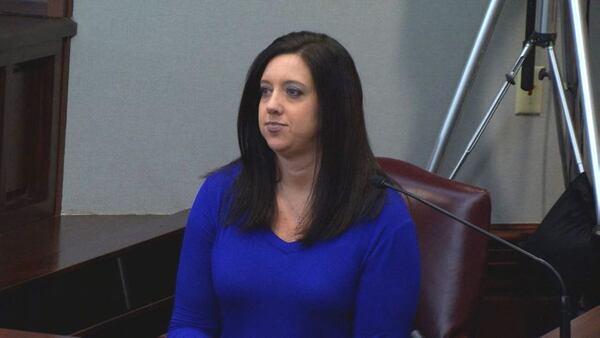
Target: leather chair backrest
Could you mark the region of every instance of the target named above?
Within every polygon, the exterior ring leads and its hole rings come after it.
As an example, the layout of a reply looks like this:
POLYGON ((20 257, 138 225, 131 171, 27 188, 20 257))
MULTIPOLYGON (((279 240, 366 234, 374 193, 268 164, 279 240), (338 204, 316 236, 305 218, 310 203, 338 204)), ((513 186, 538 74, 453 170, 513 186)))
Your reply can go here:
MULTIPOLYGON (((487 238, 459 223, 419 202, 403 196, 409 207, 411 214, 416 225, 421 255, 421 288, 415 328, 425 337, 468 337, 473 335, 475 316, 480 300, 487 253, 487 238)), ((378 158, 378 162, 384 172, 404 189, 417 195, 487 230, 490 222, 491 206, 489 193, 482 189, 443 178, 411 164, 399 160, 387 158, 378 158)))

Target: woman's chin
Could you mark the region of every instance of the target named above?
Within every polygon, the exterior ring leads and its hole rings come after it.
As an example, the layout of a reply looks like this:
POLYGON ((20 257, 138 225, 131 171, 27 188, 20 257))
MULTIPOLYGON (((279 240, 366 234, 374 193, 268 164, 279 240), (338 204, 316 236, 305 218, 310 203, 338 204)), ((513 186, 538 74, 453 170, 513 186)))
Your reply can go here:
POLYGON ((270 145, 269 147, 273 152, 279 156, 284 156, 289 153, 289 148, 284 146, 279 145, 277 146, 272 146, 270 145))
POLYGON ((290 146, 288 141, 281 137, 275 137, 268 135, 266 137, 263 135, 264 140, 266 141, 267 145, 272 151, 277 152, 283 151, 290 146))

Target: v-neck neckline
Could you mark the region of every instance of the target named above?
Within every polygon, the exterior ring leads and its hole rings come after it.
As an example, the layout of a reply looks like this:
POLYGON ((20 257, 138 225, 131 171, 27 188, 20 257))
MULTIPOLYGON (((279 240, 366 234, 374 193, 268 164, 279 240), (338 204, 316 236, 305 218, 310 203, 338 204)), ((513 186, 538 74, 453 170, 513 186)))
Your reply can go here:
POLYGON ((269 243, 285 253, 290 253, 300 251, 303 247, 302 243, 298 240, 290 242, 285 241, 276 234, 270 229, 269 229, 265 231, 266 233, 266 239, 269 243))

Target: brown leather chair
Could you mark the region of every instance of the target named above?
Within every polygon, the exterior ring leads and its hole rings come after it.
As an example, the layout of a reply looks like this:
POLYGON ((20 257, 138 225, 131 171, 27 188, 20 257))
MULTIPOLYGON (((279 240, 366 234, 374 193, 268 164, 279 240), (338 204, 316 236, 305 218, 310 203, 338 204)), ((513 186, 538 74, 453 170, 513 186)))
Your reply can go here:
MULTIPOLYGON (((476 232, 419 202, 403 196, 408 205, 416 226, 421 256, 421 287, 415 327, 423 337, 469 337, 474 335, 476 312, 480 301, 487 251, 487 238, 476 232)), ((404 189, 437 205, 485 229, 489 229, 491 209, 489 193, 485 190, 440 177, 411 164, 399 160, 387 158, 378 158, 379 163, 384 172, 404 189)))

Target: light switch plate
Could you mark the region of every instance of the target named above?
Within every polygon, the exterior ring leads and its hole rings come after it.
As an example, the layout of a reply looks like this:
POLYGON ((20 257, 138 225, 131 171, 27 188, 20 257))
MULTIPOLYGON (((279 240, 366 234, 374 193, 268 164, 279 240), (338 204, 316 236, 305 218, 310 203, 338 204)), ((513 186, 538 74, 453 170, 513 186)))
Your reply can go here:
POLYGON ((541 66, 535 66, 534 71, 534 85, 532 91, 529 92, 522 90, 520 86, 521 78, 520 73, 517 77, 517 82, 515 86, 517 91, 516 96, 515 110, 517 115, 540 115, 542 110, 542 104, 543 90, 542 81, 538 79, 538 73, 545 67, 541 66))

